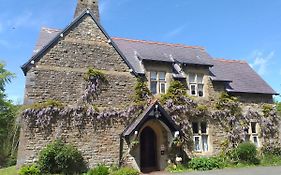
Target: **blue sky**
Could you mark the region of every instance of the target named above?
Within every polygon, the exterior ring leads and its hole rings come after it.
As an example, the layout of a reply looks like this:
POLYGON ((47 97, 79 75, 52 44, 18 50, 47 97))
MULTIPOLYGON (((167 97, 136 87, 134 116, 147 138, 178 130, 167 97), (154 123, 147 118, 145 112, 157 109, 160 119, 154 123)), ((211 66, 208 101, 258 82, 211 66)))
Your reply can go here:
MULTIPOLYGON (((207 50, 209 54, 215 58, 246 60, 276 91, 281 92, 281 0, 267 1, 269 0, 237 0, 233 1, 221 0, 175 0, 171 1, 155 0, 100 0, 101 23, 111 36, 138 39, 151 40, 202 46, 207 50)), ((6 63, 8 69, 18 76, 7 87, 8 98, 13 100, 17 103, 22 103, 24 94, 25 78, 20 68, 30 57, 41 27, 49 27, 62 29, 71 22, 75 10, 76 0, 50 0, 46 1, 38 0, 1 0, 0 7, 0 59, 6 63)))

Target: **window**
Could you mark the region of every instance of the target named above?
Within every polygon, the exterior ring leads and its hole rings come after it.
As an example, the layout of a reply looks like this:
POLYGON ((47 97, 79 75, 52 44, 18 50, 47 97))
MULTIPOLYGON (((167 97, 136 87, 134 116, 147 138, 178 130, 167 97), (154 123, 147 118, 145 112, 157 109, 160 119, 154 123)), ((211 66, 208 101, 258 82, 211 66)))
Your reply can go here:
POLYGON ((166 92, 166 73, 164 72, 150 72, 150 89, 151 93, 155 95, 158 94, 165 94, 166 92))
POLYGON ((204 80, 204 75, 202 74, 198 74, 190 73, 189 75, 189 79, 190 93, 192 96, 196 96, 203 97, 204 95, 204 83, 203 78, 204 80))
POLYGON ((208 139, 208 132, 207 123, 205 122, 194 122, 192 123, 192 127, 194 142, 194 150, 198 152, 207 152, 209 150, 208 139))
POLYGON ((251 122, 250 125, 250 127, 245 129, 246 135, 245 141, 250 141, 256 145, 258 148, 260 144, 259 145, 258 130, 258 126, 257 122, 251 122))

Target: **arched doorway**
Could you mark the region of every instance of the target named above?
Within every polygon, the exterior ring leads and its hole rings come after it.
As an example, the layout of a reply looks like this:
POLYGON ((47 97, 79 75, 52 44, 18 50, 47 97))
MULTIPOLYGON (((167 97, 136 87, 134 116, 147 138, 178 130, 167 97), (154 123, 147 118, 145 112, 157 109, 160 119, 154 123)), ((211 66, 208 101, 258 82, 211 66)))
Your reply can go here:
POLYGON ((158 168, 157 151, 157 138, 156 134, 153 129, 149 127, 145 127, 142 131, 140 137, 140 150, 141 156, 140 154, 141 162, 141 171, 143 172, 147 172, 156 171, 160 168, 158 168))

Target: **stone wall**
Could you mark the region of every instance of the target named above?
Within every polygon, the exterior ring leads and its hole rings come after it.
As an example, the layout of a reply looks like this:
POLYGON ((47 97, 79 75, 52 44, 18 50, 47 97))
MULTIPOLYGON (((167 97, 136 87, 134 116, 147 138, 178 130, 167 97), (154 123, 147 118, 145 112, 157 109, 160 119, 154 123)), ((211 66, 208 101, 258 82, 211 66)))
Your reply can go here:
POLYGON ((97 126, 94 126, 91 122, 87 121, 84 128, 81 130, 75 127, 65 125, 58 122, 51 127, 50 130, 45 130, 43 131, 38 128, 34 128, 33 127, 31 131, 26 125, 23 125, 21 134, 20 135, 20 141, 18 159, 17 166, 30 163, 34 163, 38 158, 38 154, 46 145, 59 138, 63 140, 67 143, 71 144, 76 147, 81 151, 84 158, 90 167, 94 167, 98 164, 114 165, 118 165, 119 159, 120 135, 123 131, 125 127, 123 122, 118 122, 111 120, 109 125, 105 124, 97 126))
POLYGON ((25 104, 30 104, 35 102, 42 101, 49 99, 56 99, 66 103, 75 103, 79 101, 85 88, 85 82, 82 75, 91 67, 99 70, 103 70, 106 75, 110 85, 105 89, 96 103, 98 106, 105 107, 115 107, 120 108, 128 105, 132 100, 130 95, 134 94, 134 86, 136 82, 136 77, 130 73, 130 69, 118 53, 110 43, 104 34, 94 22, 90 16, 85 16, 79 23, 71 28, 68 33, 64 33, 64 36, 56 43, 41 57, 39 62, 34 65, 27 73, 26 80, 25 104))

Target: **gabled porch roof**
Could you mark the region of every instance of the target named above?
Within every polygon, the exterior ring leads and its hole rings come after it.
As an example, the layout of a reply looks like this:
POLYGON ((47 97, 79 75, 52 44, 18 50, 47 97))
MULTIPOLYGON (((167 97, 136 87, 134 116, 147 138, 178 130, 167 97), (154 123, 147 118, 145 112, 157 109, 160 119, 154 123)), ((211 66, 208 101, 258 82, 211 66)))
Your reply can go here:
POLYGON ((139 131, 144 124, 148 121, 152 119, 156 119, 161 121, 169 128, 171 132, 179 131, 180 133, 180 129, 179 127, 172 119, 158 101, 155 101, 147 107, 147 109, 139 116, 123 131, 122 135, 125 137, 129 136, 136 131, 139 131), (158 112, 158 114, 155 113, 158 112))

